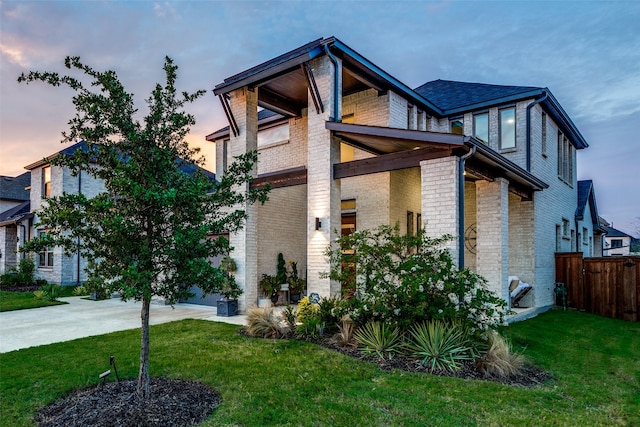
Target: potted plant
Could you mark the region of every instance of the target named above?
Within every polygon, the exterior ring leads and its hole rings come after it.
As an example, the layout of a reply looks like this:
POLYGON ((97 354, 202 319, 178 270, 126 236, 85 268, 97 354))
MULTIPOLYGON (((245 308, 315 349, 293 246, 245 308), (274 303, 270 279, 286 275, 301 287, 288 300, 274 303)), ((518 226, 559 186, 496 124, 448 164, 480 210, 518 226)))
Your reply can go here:
POLYGON ((276 276, 272 276, 265 274, 263 274, 259 284, 261 287, 266 298, 270 298, 273 303, 277 302, 278 298, 278 292, 281 288, 280 279, 276 276))
POLYGON ((294 302, 298 302, 301 298, 303 293, 306 288, 306 280, 298 276, 297 263, 293 261, 289 261, 291 271, 287 280, 289 284, 290 301, 294 302))
POLYGON ((238 314, 238 303, 237 299, 243 292, 237 284, 233 274, 237 269, 235 261, 227 255, 221 259, 219 269, 223 275, 222 280, 222 284, 220 288, 220 292, 223 296, 223 298, 217 301, 217 315, 224 317, 234 316, 238 314))

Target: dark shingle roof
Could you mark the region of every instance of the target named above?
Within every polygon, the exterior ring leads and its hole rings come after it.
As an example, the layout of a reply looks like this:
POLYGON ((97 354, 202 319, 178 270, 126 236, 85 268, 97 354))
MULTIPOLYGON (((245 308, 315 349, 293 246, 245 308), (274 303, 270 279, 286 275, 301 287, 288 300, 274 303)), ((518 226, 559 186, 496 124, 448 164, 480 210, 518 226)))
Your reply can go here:
POLYGON ((0 213, 0 223, 28 213, 30 212, 30 201, 26 201, 12 208, 0 213))
POLYGON ((16 177, 0 176, 0 199, 19 201, 29 200, 30 196, 28 190, 24 189, 31 184, 31 176, 30 172, 26 172, 16 177))
POLYGON ((606 233, 606 237, 631 237, 630 235, 614 228, 609 226, 605 226, 606 233))
POLYGON ((480 104, 507 97, 515 96, 528 93, 532 91, 542 90, 542 88, 525 86, 508 86, 477 83, 472 83, 443 80, 438 79, 424 84, 414 90, 421 95, 427 98, 443 110, 450 110, 458 108, 480 104))

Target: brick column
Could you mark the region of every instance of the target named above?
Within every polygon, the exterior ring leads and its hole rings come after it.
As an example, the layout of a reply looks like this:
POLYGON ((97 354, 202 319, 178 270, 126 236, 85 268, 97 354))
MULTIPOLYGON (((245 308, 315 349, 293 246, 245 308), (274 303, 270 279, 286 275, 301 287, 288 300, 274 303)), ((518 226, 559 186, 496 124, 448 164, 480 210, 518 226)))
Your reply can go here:
MULTIPOLYGON (((333 180, 333 164, 340 162, 340 143, 331 137, 331 132, 325 129, 325 123, 331 117, 341 117, 341 111, 334 112, 334 75, 336 71, 333 64, 326 55, 311 61, 311 66, 325 109, 324 113, 318 114, 313 107, 308 108, 307 210, 307 281, 308 293, 315 292, 324 297, 332 296, 340 292, 340 284, 325 278, 321 279, 319 275, 330 270, 330 265, 324 254, 330 242, 339 236, 341 225, 341 214, 340 210, 341 192, 339 180, 333 180), (320 230, 316 230, 316 218, 319 218, 322 224, 320 230)), ((341 83, 338 88, 337 96, 341 96, 341 83)), ((314 105, 309 95, 308 106, 314 105)), ((341 67, 340 59, 337 67, 341 67)))
POLYGON ((508 202, 508 180, 497 177, 495 181, 491 182, 481 180, 476 182, 477 248, 476 258, 477 262, 476 271, 488 281, 489 288, 502 298, 509 302, 508 278, 509 258, 509 251, 508 202))
MULTIPOLYGON (((258 292, 257 265, 257 205, 242 205, 234 208, 246 210, 248 217, 243 229, 230 235, 230 244, 235 248, 231 254, 237 265, 237 271, 235 275, 237 282, 244 292, 239 298, 239 312, 245 312, 247 308, 257 304, 258 292)), ((258 127, 257 112, 257 87, 252 91, 245 87, 232 92, 230 102, 231 109, 239 129, 239 135, 230 139, 229 146, 230 155, 234 157, 257 149, 257 131, 258 127)), ((247 191, 249 186, 245 183, 243 188, 237 188, 238 191, 247 191)), ((257 165, 254 165, 253 176, 257 175, 257 165)))
POLYGON ((446 244, 457 266, 460 247, 458 237, 463 231, 459 229, 459 197, 458 184, 460 179, 458 170, 459 158, 453 156, 436 159, 420 161, 421 175, 421 203, 423 227, 427 235, 431 237, 440 237, 445 234, 453 235, 454 239, 446 244))

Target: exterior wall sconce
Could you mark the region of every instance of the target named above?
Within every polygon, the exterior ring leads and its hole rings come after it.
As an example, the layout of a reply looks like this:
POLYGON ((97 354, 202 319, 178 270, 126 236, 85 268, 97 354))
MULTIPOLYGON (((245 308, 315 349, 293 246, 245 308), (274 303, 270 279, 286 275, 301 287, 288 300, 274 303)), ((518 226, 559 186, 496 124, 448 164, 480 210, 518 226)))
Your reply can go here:
POLYGON ((315 230, 317 231, 321 230, 322 225, 321 220, 319 217, 316 217, 315 220, 315 230))

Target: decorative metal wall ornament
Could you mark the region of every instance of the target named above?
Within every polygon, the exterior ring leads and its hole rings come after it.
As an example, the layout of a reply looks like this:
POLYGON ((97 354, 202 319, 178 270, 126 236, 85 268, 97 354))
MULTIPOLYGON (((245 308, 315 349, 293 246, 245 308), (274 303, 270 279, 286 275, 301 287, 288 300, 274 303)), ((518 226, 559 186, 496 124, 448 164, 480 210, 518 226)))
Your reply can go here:
POLYGON ((476 254, 477 238, 476 223, 472 223, 465 231, 465 247, 471 254, 476 254))

